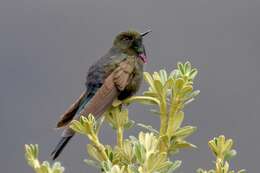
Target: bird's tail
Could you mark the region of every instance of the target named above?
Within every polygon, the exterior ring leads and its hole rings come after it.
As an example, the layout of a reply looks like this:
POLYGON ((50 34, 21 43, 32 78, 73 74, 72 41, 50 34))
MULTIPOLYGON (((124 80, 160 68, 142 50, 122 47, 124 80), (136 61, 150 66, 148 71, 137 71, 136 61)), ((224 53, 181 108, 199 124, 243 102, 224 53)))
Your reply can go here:
POLYGON ((61 119, 59 120, 57 124, 57 128, 64 127, 68 125, 76 114, 80 112, 79 111, 83 110, 82 109, 87 103, 90 99, 91 97, 86 95, 86 92, 83 92, 79 98, 75 101, 63 115, 61 115, 61 119))
MULTIPOLYGON (((67 113, 65 113, 62 119, 58 124, 58 128, 59 127, 59 123, 63 125, 60 126, 64 126, 68 125, 75 115, 79 114, 80 112, 89 101, 91 99, 91 95, 85 96, 86 95, 82 95, 72 106, 67 113)), ((70 140, 74 135, 75 132, 68 127, 65 129, 64 129, 61 140, 59 142, 51 153, 52 159, 54 160, 58 157, 70 140)))
POLYGON ((64 148, 73 136, 70 136, 66 137, 62 137, 61 139, 55 148, 52 152, 51 155, 53 160, 55 160, 60 154, 63 150, 64 148))

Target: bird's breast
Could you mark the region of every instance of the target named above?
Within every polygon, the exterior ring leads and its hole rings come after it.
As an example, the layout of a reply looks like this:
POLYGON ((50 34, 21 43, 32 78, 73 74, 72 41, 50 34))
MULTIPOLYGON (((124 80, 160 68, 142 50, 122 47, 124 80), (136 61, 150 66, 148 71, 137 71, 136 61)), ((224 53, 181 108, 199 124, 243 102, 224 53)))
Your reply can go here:
POLYGON ((143 64, 137 61, 136 60, 134 67, 135 65, 133 72, 132 71, 132 75, 131 79, 126 87, 123 91, 121 91, 118 97, 119 100, 122 100, 127 98, 135 94, 139 89, 141 85, 143 78, 143 64))

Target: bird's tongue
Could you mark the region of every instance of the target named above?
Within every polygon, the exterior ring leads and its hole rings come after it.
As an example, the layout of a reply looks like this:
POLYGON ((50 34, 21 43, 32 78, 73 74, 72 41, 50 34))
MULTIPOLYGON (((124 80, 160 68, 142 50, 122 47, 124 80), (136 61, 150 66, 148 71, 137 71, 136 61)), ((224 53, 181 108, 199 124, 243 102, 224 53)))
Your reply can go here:
POLYGON ((147 63, 147 58, 145 54, 143 53, 142 53, 137 56, 145 63, 147 63))

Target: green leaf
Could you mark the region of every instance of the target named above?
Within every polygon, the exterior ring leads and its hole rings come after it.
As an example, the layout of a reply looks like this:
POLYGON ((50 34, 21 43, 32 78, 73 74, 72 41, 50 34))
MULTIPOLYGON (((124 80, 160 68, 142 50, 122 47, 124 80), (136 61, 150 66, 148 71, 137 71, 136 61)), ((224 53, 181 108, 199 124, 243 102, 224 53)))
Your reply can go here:
POLYGON ((52 173, 60 173, 64 172, 65 168, 64 170, 64 166, 63 168, 59 162, 55 162, 52 167, 52 173))
POLYGON ((148 72, 144 72, 143 75, 144 75, 144 79, 150 86, 152 90, 153 91, 157 91, 155 90, 154 81, 152 77, 148 72))
POLYGON ((139 143, 135 143, 134 146, 134 150, 135 156, 138 161, 138 162, 142 164, 144 162, 145 154, 145 150, 144 146, 139 143))
POLYGON ((124 100, 125 103, 129 104, 135 102, 141 103, 142 104, 153 105, 157 104, 158 106, 160 103, 161 102, 157 99, 152 97, 146 96, 134 96, 132 97, 131 97, 127 99, 124 100))
POLYGON ((95 147, 91 144, 87 144, 87 151, 88 153, 91 157, 92 158, 100 162, 104 159, 102 157, 95 147))
POLYGON ((167 149, 169 145, 169 141, 170 143, 169 138, 167 135, 161 135, 159 138, 159 146, 160 150, 165 151, 165 149, 167 149))
POLYGON ((162 84, 166 84, 165 83, 167 80, 167 72, 163 69, 159 71, 162 82, 162 84))
POLYGON ((167 172, 168 173, 172 173, 181 166, 182 162, 183 161, 178 160, 176 161, 172 164, 170 168, 167 172))
POLYGON ((233 149, 233 150, 228 151, 226 154, 224 159, 227 160, 229 160, 236 156, 237 154, 236 150, 233 149))
MULTIPOLYGON (((111 169, 113 165, 112 164, 110 161, 102 161, 101 164, 101 166, 104 171, 105 172, 109 172, 111 169)), ((102 170, 102 172, 103 172, 103 171, 102 170)))
POLYGON ((186 74, 185 73, 184 67, 182 63, 180 62, 177 63, 178 68, 182 75, 186 74))
POLYGON ((40 170, 40 173, 51 173, 52 171, 48 162, 44 161, 40 168, 41 172, 40 170))
POLYGON ((83 134, 84 134, 83 131, 83 129, 80 122, 76 120, 72 120, 70 127, 71 129, 78 133, 83 134))
POLYGON ((186 73, 189 72, 190 72, 191 68, 191 64, 188 60, 186 63, 185 61, 184 68, 186 73))
POLYGON ((181 93, 182 96, 189 94, 193 91, 193 86, 191 85, 186 85, 182 88, 181 93))
POLYGON ((154 116, 160 116, 161 113, 159 113, 161 112, 155 109, 150 109, 149 111, 153 113, 154 114, 156 115, 154 116))
POLYGON ((180 140, 182 141, 176 141, 172 146, 173 148, 177 148, 181 149, 186 148, 196 148, 198 147, 193 144, 186 141, 180 140))
POLYGON ((179 72, 176 68, 175 70, 173 70, 170 74, 168 78, 170 78, 174 80, 176 79, 179 74, 179 72))
POLYGON ((160 80, 158 81, 162 82, 161 79, 161 78, 158 72, 154 72, 153 75, 153 79, 156 80, 160 80))
POLYGON ((166 92, 168 89, 172 89, 174 86, 174 80, 171 78, 169 78, 165 83, 163 88, 166 92))
POLYGON ((185 95, 187 96, 184 96, 183 100, 188 100, 193 98, 197 96, 198 94, 199 96, 200 91, 198 90, 193 91, 192 93, 188 94, 185 95))
POLYGON ((185 82, 182 78, 178 78, 175 82, 175 84, 174 88, 175 92, 179 92, 182 88, 185 82))
POLYGON ((38 158, 39 148, 37 144, 26 144, 25 147, 25 157, 27 161, 28 164, 35 169, 40 167, 40 162, 39 164, 38 158))
POLYGON ((124 126, 125 129, 129 129, 133 127, 135 125, 135 121, 131 120, 129 120, 124 126))
POLYGON ((228 139, 227 141, 226 139, 224 146, 223 145, 223 150, 227 151, 226 152, 230 151, 233 145, 233 140, 232 139, 228 139))
POLYGON ((153 134, 155 133, 145 133, 141 131, 139 134, 138 139, 139 139, 139 143, 144 147, 145 151, 149 153, 153 152, 157 150, 158 141, 158 137, 155 135, 153 134))
POLYGON ((173 69, 175 70, 171 71, 171 74, 170 72, 169 78, 171 78, 175 80, 180 74, 179 70, 177 69, 173 69))
POLYGON ((219 150, 214 140, 212 140, 208 142, 209 147, 216 157, 218 155, 219 151, 219 150))
MULTIPOLYGON (((174 120, 172 124, 169 125, 172 126, 172 130, 173 130, 171 133, 171 137, 172 135, 181 125, 183 121, 184 117, 184 113, 185 112, 181 111, 179 112, 178 112, 175 116, 174 120)), ((170 115, 170 116, 174 116, 175 115, 170 115)))
POLYGON ((185 101, 183 105, 186 106, 190 103, 194 101, 196 99, 192 98, 190 99, 186 101, 185 101))
POLYGON ((194 79, 198 73, 198 70, 195 68, 191 70, 189 74, 189 77, 192 79, 194 79))
POLYGON ((159 132, 150 125, 146 125, 141 123, 136 124, 140 127, 141 127, 147 130, 156 134, 159 134, 159 132))
POLYGON ((146 91, 142 94, 145 96, 148 96, 157 98, 158 97, 158 93, 157 93, 153 91, 146 91))
POLYGON ((180 128, 175 132, 174 136, 177 136, 175 137, 180 138, 184 139, 189 136, 195 132, 197 128, 192 126, 185 126, 181 128, 180 128))
POLYGON ((97 123, 96 126, 96 131, 97 137, 99 133, 102 125, 106 117, 104 116, 103 115, 97 123))
POLYGON ((199 169, 198 168, 196 172, 199 173, 206 173, 208 172, 200 168, 199 169))
POLYGON ((84 162, 88 165, 99 169, 100 168, 100 164, 97 162, 93 160, 85 159, 84 162))
POLYGON ((199 167, 196 171, 196 173, 203 173, 204 171, 200 168, 199 167))
POLYGON ((224 160, 226 156, 228 159, 231 155, 232 158, 232 154, 236 155, 235 151, 232 151, 231 149, 233 144, 233 140, 231 139, 226 139, 224 135, 221 135, 218 137, 213 138, 213 140, 210 140, 208 144, 211 150, 215 155, 217 157, 223 160, 224 160))
POLYGON ((166 167, 170 167, 168 166, 172 163, 167 160, 167 153, 165 152, 153 152, 155 153, 151 153, 145 162, 145 167, 146 167, 145 169, 150 171, 147 172, 151 172, 160 171, 160 170, 165 168, 166 167))
POLYGON ((49 162, 45 161, 42 163, 38 160, 39 148, 37 144, 28 144, 30 145, 25 145, 25 156, 29 165, 33 168, 36 173, 63 173, 64 171, 64 169, 59 162, 55 162, 51 168, 51 164, 50 166, 49 162))
POLYGON ((134 143, 138 142, 138 139, 134 136, 129 136, 129 139, 134 143))
POLYGON ((157 80, 154 80, 154 84, 157 92, 158 94, 163 95, 163 86, 161 82, 162 81, 157 80))
POLYGON ((79 121, 77 120, 72 120, 72 123, 70 124, 70 128, 77 132, 81 134, 88 135, 95 132, 96 130, 96 122, 94 116, 91 114, 89 114, 88 117, 82 116, 81 115, 79 121))

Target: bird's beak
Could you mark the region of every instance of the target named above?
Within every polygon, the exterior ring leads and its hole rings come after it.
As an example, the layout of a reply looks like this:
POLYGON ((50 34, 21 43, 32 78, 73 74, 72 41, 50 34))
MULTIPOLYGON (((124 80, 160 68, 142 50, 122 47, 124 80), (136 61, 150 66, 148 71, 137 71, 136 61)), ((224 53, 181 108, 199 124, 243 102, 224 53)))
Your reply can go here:
POLYGON ((150 30, 147 31, 143 33, 141 33, 141 37, 143 37, 150 33, 152 31, 150 30))
POLYGON ((141 48, 139 48, 140 52, 139 52, 138 56, 143 62, 144 63, 146 64, 147 63, 147 59, 148 59, 146 55, 146 52, 144 47, 143 44, 141 48))

